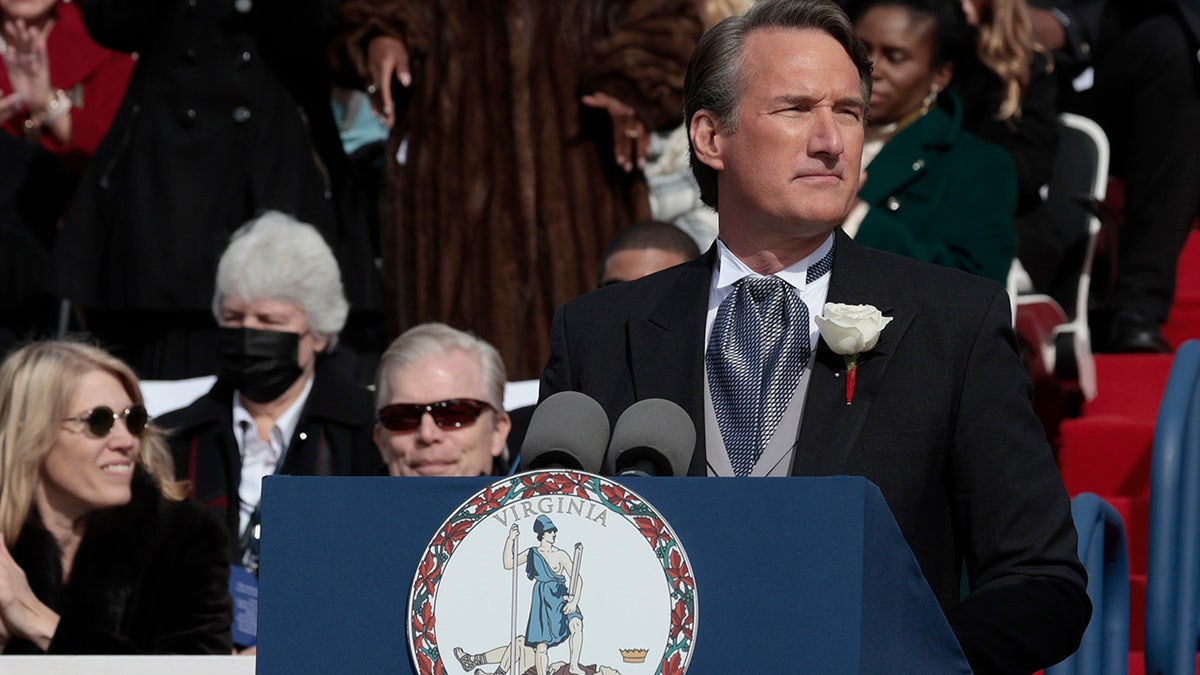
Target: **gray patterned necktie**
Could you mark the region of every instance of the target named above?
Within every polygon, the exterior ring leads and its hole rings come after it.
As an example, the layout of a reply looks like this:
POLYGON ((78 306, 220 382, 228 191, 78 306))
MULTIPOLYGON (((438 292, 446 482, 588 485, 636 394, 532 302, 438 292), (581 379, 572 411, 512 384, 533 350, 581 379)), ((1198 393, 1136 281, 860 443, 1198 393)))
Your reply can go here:
MULTIPOLYGON (((734 290, 719 306, 705 357, 711 395, 718 424, 735 476, 748 476, 761 455, 786 409, 810 355, 809 317, 807 308, 787 282, 775 276, 743 278, 734 284, 734 290)), ((832 251, 808 269, 807 282, 811 283, 830 270, 832 251)))

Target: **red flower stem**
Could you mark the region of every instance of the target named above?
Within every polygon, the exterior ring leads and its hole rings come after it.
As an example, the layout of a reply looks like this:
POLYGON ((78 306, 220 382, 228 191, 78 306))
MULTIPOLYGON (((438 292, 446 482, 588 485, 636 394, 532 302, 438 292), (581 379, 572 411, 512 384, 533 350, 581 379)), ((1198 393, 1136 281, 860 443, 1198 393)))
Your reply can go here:
POLYGON ((846 356, 847 365, 846 378, 846 404, 851 406, 853 399, 855 390, 857 370, 857 360, 856 356, 846 356))

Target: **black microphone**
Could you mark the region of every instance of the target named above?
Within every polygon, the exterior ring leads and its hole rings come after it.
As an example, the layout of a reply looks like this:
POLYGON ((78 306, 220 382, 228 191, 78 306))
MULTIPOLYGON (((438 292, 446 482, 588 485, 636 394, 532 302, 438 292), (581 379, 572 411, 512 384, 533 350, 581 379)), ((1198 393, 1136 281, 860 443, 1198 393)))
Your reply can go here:
POLYGON ((615 425, 606 458, 607 467, 619 475, 640 476, 686 476, 695 448, 696 434, 693 420, 681 406, 667 399, 653 398, 639 401, 624 411, 615 425))
POLYGON ((521 449, 522 462, 526 470, 566 468, 598 474, 610 436, 610 424, 607 414, 599 403, 583 393, 572 391, 562 391, 548 397, 539 404, 533 413, 521 449))

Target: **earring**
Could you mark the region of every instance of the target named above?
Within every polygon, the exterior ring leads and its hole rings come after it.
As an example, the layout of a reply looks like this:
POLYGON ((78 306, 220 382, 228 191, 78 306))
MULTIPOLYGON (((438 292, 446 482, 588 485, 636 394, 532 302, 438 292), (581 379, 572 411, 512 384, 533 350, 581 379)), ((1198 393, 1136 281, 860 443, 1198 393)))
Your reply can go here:
POLYGON ((938 84, 935 83, 931 85, 930 93, 924 98, 921 110, 921 114, 922 116, 928 113, 936 103, 938 95, 941 89, 938 84))

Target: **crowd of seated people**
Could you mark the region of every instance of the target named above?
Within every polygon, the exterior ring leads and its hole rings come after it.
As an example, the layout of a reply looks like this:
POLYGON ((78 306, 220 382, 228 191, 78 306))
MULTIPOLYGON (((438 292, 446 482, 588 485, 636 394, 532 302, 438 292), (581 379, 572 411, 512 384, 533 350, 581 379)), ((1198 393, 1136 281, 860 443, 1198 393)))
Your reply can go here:
MULTIPOLYGON (((65 198, 54 198, 53 219, 13 227, 10 216, 50 197, 49 182, 73 183, 70 176, 28 181, 25 171, 4 171, 13 188, 0 187, 0 232, 4 237, 4 281, 14 290, 0 299, 11 344, 17 335, 51 334, 59 324, 89 330, 150 379, 212 373, 216 330, 198 311, 217 255, 234 228, 265 208, 278 208, 317 226, 338 256, 353 313, 342 340, 377 357, 386 343, 383 324, 355 325, 361 311, 379 318, 377 255, 398 243, 396 213, 384 208, 385 228, 369 233, 354 198, 330 107, 341 110, 347 91, 332 88, 323 40, 337 30, 330 55, 343 78, 359 85, 382 119, 404 122, 407 109, 423 96, 406 61, 392 61, 389 80, 364 37, 395 34, 405 15, 345 2, 336 13, 306 5, 282 17, 250 4, 208 10, 179 2, 144 12, 122 11, 112 0, 5 2, 4 70, 0 74, 0 117, 6 130, 5 169, 21 155, 58 153, 74 172, 87 170, 56 255, 47 257, 65 198), (281 110, 280 100, 298 103, 303 131, 281 110), (218 80, 229 91, 202 93, 189 84, 218 80), (280 147, 301 148, 305 161, 280 160, 280 147), (14 145, 16 137, 33 136, 43 153, 14 145), (59 316, 56 296, 69 297, 73 312, 59 316), (35 291, 37 310, 12 304, 35 291), (234 29, 228 36, 211 32, 222 21, 234 29), (35 325, 17 319, 32 310, 41 318, 35 325), (306 64, 302 78, 285 63, 306 64)), ((1156 329, 1169 304, 1173 257, 1196 211, 1194 160, 1171 144, 1165 155, 1178 179, 1147 179, 1139 143, 1122 140, 1150 127, 1097 102, 1112 94, 1115 80, 1179 89, 1168 109, 1184 118, 1197 93, 1175 74, 1194 68, 1178 47, 1196 42, 1194 13, 1168 2, 1129 14, 1127 27, 1104 21, 1106 0, 1030 9, 1023 0, 972 0, 961 4, 971 27, 941 25, 932 66, 950 66, 944 82, 930 82, 918 106, 896 118, 881 101, 870 116, 873 137, 901 137, 868 172, 863 206, 846 224, 863 242, 1002 279, 1015 234, 996 225, 1007 211, 1007 181, 970 171, 943 171, 947 155, 988 167, 992 148, 949 149, 934 137, 915 150, 902 130, 923 109, 918 128, 929 128, 944 113, 966 130, 1005 148, 1016 167, 1015 227, 1019 258, 1037 291, 1051 292, 1073 282, 1079 261, 1060 257, 1067 243, 1040 206, 1054 149, 1057 106, 1097 116, 1115 140, 1115 168, 1132 187, 1112 293, 1099 293, 1115 326, 1095 331, 1102 345, 1118 351, 1163 348, 1156 329), (1151 56, 1117 73, 1117 56, 1159 26, 1167 37, 1151 56), (962 186, 934 175, 977 175, 962 186), (1128 72, 1161 72, 1165 78, 1129 77, 1128 72), (917 174, 912 184, 893 185, 908 173, 917 174)), ((613 114, 583 117, 590 134, 609 133, 616 157, 644 151, 645 110, 634 104, 634 114, 600 96, 572 104, 613 114)), ((416 175, 409 144, 392 144, 378 169, 392 181, 394 167, 416 175)), ((735 2, 696 2, 704 25, 743 6, 735 2)), ((480 335, 500 346, 510 373, 531 376, 529 366, 517 371, 504 346, 485 331, 480 335)), ((843 0, 848 12, 859 18, 874 2, 843 0)), ((876 60, 881 90, 894 53, 876 60)), ((1195 115, 1173 126, 1182 134, 1196 133, 1195 115)), ((414 24, 415 51, 424 54, 426 35, 414 24)), ((466 298, 466 277, 457 276, 453 295, 466 298)), ((22 168, 42 171, 44 162, 23 158, 22 168)), ((960 3, 947 0, 929 4, 938 13, 960 3)), ((694 27, 691 9, 673 25, 694 27)), ((422 259, 451 256, 445 245, 422 259)), ((388 325, 392 338, 412 322, 388 325)), ((532 327, 550 319, 546 316, 518 322, 532 327)), ((921 33, 916 22, 897 33, 921 33)), ((406 197, 388 192, 384 202, 406 197)))

